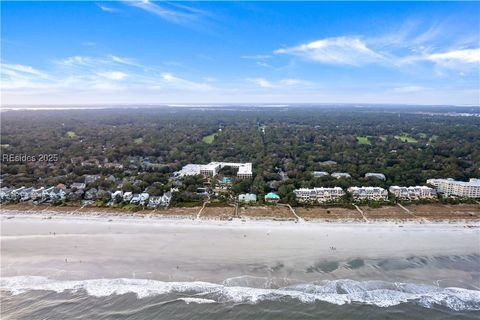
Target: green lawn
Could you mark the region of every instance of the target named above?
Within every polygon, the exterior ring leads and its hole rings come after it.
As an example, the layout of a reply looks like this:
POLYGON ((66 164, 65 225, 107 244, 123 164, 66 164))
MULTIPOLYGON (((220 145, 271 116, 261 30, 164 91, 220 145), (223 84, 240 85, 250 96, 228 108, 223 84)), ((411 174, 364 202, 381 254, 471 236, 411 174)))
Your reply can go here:
POLYGON ((134 139, 134 143, 138 145, 143 144, 143 138, 136 138, 138 139, 134 139))
POLYGON ((408 135, 404 134, 403 134, 399 136, 395 136, 395 139, 397 139, 403 142, 412 143, 417 143, 418 141, 414 138, 408 135))
POLYGON ((379 136, 379 139, 384 142, 388 141, 387 140, 387 136, 383 135, 379 136))
POLYGON ((67 137, 70 138, 74 138, 76 137, 76 133, 73 131, 68 131, 66 134, 67 137))
POLYGON ((356 138, 358 143, 364 145, 371 145, 371 142, 370 142, 368 137, 366 136, 357 136, 356 138))
POLYGON ((202 139, 203 142, 207 144, 212 144, 215 138, 216 134, 216 133, 206 136, 205 135, 202 139))

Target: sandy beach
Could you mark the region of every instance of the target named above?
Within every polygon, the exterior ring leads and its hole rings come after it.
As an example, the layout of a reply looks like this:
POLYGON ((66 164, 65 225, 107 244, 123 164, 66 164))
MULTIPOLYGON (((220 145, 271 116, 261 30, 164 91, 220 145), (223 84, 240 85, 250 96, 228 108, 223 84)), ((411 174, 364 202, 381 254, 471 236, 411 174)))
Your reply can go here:
MULTIPOLYGON (((1 214, 1 234, 2 276, 29 275, 52 276, 56 278, 81 279, 104 277, 120 277, 183 281, 199 280, 216 282, 241 275, 264 277, 280 282, 289 282, 344 278, 355 278, 358 274, 356 269, 344 267, 356 259, 378 261, 385 259, 401 260, 411 257, 435 257, 449 255, 474 255, 479 253, 480 228, 478 223, 427 223, 412 222, 331 223, 253 220, 236 219, 231 221, 213 220, 170 219, 150 217, 105 216, 53 214, 7 214, 1 214)), ((361 277, 367 276, 377 279, 384 277, 395 278, 400 281, 404 277, 412 278, 411 269, 398 268, 386 273, 375 268, 369 268, 362 271, 361 277)), ((418 280, 425 281, 442 278, 442 273, 448 273, 448 277, 460 281, 471 281, 470 275, 457 270, 453 277, 450 270, 437 270, 436 274, 422 273, 418 280)))

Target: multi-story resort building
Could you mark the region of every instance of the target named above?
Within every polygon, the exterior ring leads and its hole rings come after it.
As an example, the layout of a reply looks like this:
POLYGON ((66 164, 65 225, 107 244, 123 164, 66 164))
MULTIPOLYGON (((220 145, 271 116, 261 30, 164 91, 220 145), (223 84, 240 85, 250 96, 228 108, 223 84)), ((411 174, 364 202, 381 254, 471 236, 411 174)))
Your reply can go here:
POLYGON ((476 178, 472 178, 467 182, 461 181, 457 181, 449 178, 447 179, 428 179, 426 184, 430 184, 436 187, 437 192, 442 193, 445 197, 453 196, 469 198, 480 198, 480 179, 476 178))
POLYGON ((378 201, 382 200, 384 201, 388 200, 388 191, 380 187, 350 187, 349 189, 348 187, 348 192, 352 194, 353 198, 354 201, 369 200, 373 200, 378 201))
POLYGON ((428 199, 435 198, 437 194, 436 190, 432 188, 425 186, 415 186, 405 187, 395 186, 391 186, 389 189, 390 193, 394 194, 396 198, 401 199, 409 200, 428 199))
POLYGON ((314 176, 312 177, 319 178, 329 176, 329 173, 325 171, 313 171, 312 175, 314 176))
POLYGON ((351 178, 351 175, 349 173, 341 172, 335 172, 331 174, 331 176, 338 179, 343 178, 351 178))
POLYGON ((296 196, 297 201, 301 203, 316 202, 323 203, 337 200, 346 194, 340 187, 327 188, 321 187, 319 188, 304 188, 296 189, 293 191, 296 196))
POLYGON ((173 174, 177 177, 181 177, 191 175, 196 175, 201 174, 205 176, 215 177, 223 167, 232 167, 238 169, 237 173, 237 177, 245 179, 247 178, 251 178, 253 174, 252 167, 252 163, 241 163, 219 162, 212 162, 206 165, 196 164, 188 164, 181 169, 173 174))

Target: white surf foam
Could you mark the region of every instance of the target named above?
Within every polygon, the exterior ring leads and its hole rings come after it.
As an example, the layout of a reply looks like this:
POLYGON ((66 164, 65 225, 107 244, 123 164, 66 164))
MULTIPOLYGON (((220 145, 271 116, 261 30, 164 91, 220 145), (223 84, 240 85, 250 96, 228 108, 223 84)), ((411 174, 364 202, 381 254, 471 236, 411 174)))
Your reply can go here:
POLYGON ((187 304, 193 303, 202 304, 217 303, 217 301, 211 299, 195 298, 190 297, 186 297, 184 298, 180 298, 177 300, 183 301, 187 304))
POLYGON ((140 298, 171 293, 178 293, 201 294, 203 298, 179 298, 187 303, 212 303, 216 302, 255 303, 262 301, 276 301, 288 298, 298 300, 304 303, 310 303, 321 301, 339 305, 353 303, 360 303, 382 307, 389 307, 403 303, 412 302, 428 308, 436 304, 458 311, 463 310, 480 310, 480 291, 460 288, 444 288, 433 286, 402 283, 393 283, 382 281, 356 281, 347 279, 297 285, 277 289, 257 288, 242 286, 231 286, 226 283, 222 284, 217 284, 205 282, 166 282, 154 280, 121 278, 117 279, 97 279, 77 281, 64 281, 35 276, 18 276, 16 277, 7 277, 0 279, 0 289, 10 292, 15 295, 34 290, 45 290, 57 292, 72 291, 72 292, 85 291, 91 296, 100 297, 130 293, 134 293, 140 298))

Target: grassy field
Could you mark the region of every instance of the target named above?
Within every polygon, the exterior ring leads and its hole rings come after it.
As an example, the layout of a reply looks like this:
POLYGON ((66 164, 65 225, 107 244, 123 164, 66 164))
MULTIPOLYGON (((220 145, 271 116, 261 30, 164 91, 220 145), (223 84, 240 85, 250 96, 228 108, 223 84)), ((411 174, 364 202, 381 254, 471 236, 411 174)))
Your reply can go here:
POLYGON ((395 136, 395 139, 397 139, 403 142, 412 143, 417 143, 418 141, 414 138, 408 135, 404 134, 403 134, 399 136, 395 136))
POLYGON ((357 136, 356 139, 357 139, 357 143, 365 145, 369 145, 372 143, 368 140, 370 139, 366 136, 357 136))
POLYGON ((138 145, 143 144, 143 138, 136 138, 138 139, 134 139, 134 143, 138 145))
POLYGON ((74 138, 76 137, 76 133, 73 131, 68 131, 66 134, 67 137, 70 138, 74 138))
POLYGON ((217 133, 209 135, 208 136, 204 136, 202 139, 203 142, 207 144, 212 144, 215 138, 216 134, 217 133))

